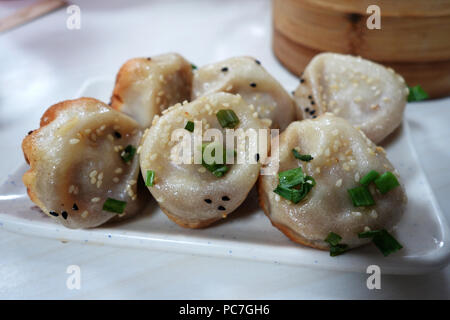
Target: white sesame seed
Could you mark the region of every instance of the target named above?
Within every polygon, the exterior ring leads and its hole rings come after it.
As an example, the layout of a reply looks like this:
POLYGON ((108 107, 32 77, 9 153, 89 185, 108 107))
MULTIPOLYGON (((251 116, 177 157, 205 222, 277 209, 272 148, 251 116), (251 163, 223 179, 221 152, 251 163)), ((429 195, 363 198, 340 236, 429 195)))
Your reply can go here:
POLYGON ((119 182, 119 178, 118 177, 114 177, 113 180, 113 182, 118 183, 119 182))
POLYGON ((117 174, 119 174, 123 172, 123 169, 119 167, 117 168, 116 168, 114 172, 117 174))
POLYGON ((340 180, 337 180, 336 185, 336 187, 341 187, 342 185, 342 179, 338 179, 340 180))
POLYGON ((81 215, 82 218, 86 218, 89 214, 89 212, 87 211, 83 211, 83 213, 81 215))
POLYGON ((370 212, 370 216, 375 219, 379 216, 378 215, 376 211, 377 210, 373 210, 370 212))
POLYGON ((99 197, 95 197, 90 200, 95 203, 101 200, 100 199, 99 197))
POLYGON ((76 144, 80 142, 80 140, 76 138, 72 138, 74 139, 70 139, 69 142, 71 144, 76 144))

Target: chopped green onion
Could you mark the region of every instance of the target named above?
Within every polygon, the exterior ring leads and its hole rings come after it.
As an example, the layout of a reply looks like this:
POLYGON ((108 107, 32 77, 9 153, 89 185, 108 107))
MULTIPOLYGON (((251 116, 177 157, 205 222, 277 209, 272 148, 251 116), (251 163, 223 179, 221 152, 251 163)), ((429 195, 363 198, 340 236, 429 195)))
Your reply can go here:
POLYGON ((274 192, 286 199, 292 201, 293 203, 297 203, 304 199, 309 192, 316 183, 312 177, 308 176, 305 177, 300 167, 298 168, 285 171, 279 173, 279 179, 280 181, 274 192))
POLYGON ((361 186, 350 189, 347 190, 352 200, 354 206, 356 207, 360 207, 371 206, 375 204, 375 202, 370 192, 366 186, 361 186))
POLYGON ((194 122, 190 121, 189 120, 186 124, 186 125, 184 129, 186 129, 188 131, 193 132, 194 130, 194 122))
POLYGON ((279 177, 279 184, 287 188, 293 187, 304 183, 304 179, 305 177, 301 167, 297 168, 281 172, 280 171, 278 175, 279 177))
POLYGON ((127 202, 118 200, 111 198, 107 198, 103 205, 103 210, 106 211, 120 214, 123 213, 126 206, 127 202))
POLYGON ((191 66, 192 70, 196 70, 197 68, 198 67, 194 64, 191 64, 191 66))
POLYGON ((335 233, 331 232, 330 232, 327 237, 324 241, 329 243, 332 246, 336 246, 342 239, 342 237, 335 233))
POLYGON ((421 101, 429 98, 429 96, 423 89, 420 85, 417 85, 413 87, 408 87, 409 89, 408 102, 421 101))
POLYGON ((330 244, 330 256, 336 256, 341 254, 345 252, 349 249, 347 244, 339 244, 339 243, 342 239, 342 237, 337 234, 333 232, 330 232, 327 237, 324 241, 330 244))
POLYGON ((295 158, 300 160, 303 161, 308 162, 314 159, 311 155, 301 155, 297 150, 293 149, 292 150, 293 153, 295 158))
POLYGON ((154 184, 155 172, 152 170, 147 170, 147 175, 145 184, 147 185, 145 186, 153 186, 154 184))
POLYGON ((403 246, 389 233, 384 229, 380 229, 382 230, 368 231, 357 234, 359 238, 371 238, 376 247, 381 251, 384 256, 386 256, 403 248, 403 246))
POLYGON ((395 175, 391 172, 387 171, 379 177, 374 181, 377 188, 381 193, 382 194, 384 194, 400 185, 395 175))
MULTIPOLYGON (((223 151, 223 163, 221 164, 217 164, 214 162, 211 164, 207 164, 205 160, 204 161, 204 156, 205 148, 210 144, 208 143, 203 143, 202 146, 202 165, 209 171, 214 175, 217 177, 221 177, 227 172, 228 172, 229 168, 226 164, 227 155, 224 147, 223 151)), ((215 157, 215 149, 211 151, 211 156, 215 157)))
POLYGON ((134 146, 130 145, 129 145, 122 151, 121 155, 120 155, 123 160, 128 163, 128 162, 132 160, 136 152, 136 148, 134 146))
POLYGON ((371 171, 359 180, 360 184, 364 186, 368 186, 371 182, 378 178, 380 175, 377 171, 373 170, 371 170, 371 171))
POLYGON ((296 204, 297 203, 301 201, 304 197, 302 194, 301 190, 290 188, 280 185, 279 185, 272 191, 274 192, 286 199, 291 201, 296 204))
POLYGON ((330 256, 335 257, 333 256, 337 256, 349 250, 348 245, 344 244, 337 244, 339 245, 331 246, 330 247, 330 256))
POLYGON ((233 110, 229 109, 223 109, 218 111, 216 115, 218 120, 220 124, 223 128, 235 128, 239 123, 239 119, 233 110))

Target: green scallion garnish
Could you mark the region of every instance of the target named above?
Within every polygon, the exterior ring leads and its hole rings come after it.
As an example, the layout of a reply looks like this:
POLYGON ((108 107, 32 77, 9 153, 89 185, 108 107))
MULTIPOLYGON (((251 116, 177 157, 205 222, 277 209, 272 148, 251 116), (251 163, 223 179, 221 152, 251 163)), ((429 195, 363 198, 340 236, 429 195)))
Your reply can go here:
POLYGON ((408 102, 421 101, 429 98, 429 96, 423 89, 420 85, 417 85, 413 87, 408 87, 409 89, 408 102))
POLYGON ((371 238, 376 247, 381 251, 384 256, 386 256, 403 248, 403 246, 389 233, 384 229, 380 229, 382 230, 367 231, 359 233, 358 236, 360 238, 371 238))
POLYGON ((364 186, 367 186, 381 175, 377 172, 378 171, 372 170, 370 172, 360 179, 359 183, 364 186))
POLYGON ((335 257, 333 256, 337 256, 349 250, 348 245, 344 244, 338 244, 334 246, 330 246, 330 256, 335 257))
POLYGON ((361 186, 350 189, 347 190, 352 200, 354 206, 356 207, 360 207, 371 206, 375 204, 375 202, 369 190, 366 186, 361 186))
POLYGON ((120 214, 123 213, 126 206, 127 202, 111 198, 107 198, 103 205, 103 210, 106 211, 120 214))
POLYGON ((293 202, 293 203, 297 203, 304 199, 309 192, 316 183, 314 179, 310 176, 305 176, 301 168, 302 167, 297 168, 285 171, 279 173, 279 183, 277 187, 273 191, 284 198, 293 202))
POLYGON ((223 128, 235 128, 239 123, 239 119, 233 110, 229 109, 223 109, 218 111, 216 115, 218 120, 220 124, 223 128))
POLYGON ((327 237, 324 241, 329 243, 332 246, 334 246, 338 244, 342 239, 342 237, 337 234, 333 232, 330 232, 327 237))
POLYGON ((134 146, 130 145, 128 145, 122 152, 120 155, 123 160, 127 163, 132 160, 136 152, 136 148, 134 146))
POLYGON ((374 182, 377 188, 380 192, 382 194, 384 194, 393 189, 399 186, 400 184, 397 179, 395 175, 391 172, 387 171, 375 180, 374 182))
MULTIPOLYGON (((202 146, 202 165, 209 171, 214 175, 217 177, 221 177, 227 172, 228 172, 229 168, 226 164, 227 154, 226 155, 226 150, 227 149, 223 148, 223 159, 222 164, 218 164, 214 162, 211 164, 207 164, 205 160, 204 159, 205 148, 210 144, 208 143, 203 143, 202 146)), ((215 155, 215 150, 212 150, 211 155, 213 158, 215 155)))
POLYGON ((347 244, 339 244, 339 243, 342 239, 342 237, 335 233, 331 232, 330 232, 327 237, 324 241, 330 244, 330 256, 336 256, 341 254, 345 252, 349 249, 347 244))
POLYGON ((301 155, 297 150, 293 149, 292 150, 293 154, 295 158, 300 160, 303 161, 308 162, 314 159, 311 155, 301 155))
POLYGON ((193 132, 195 127, 194 122, 190 121, 189 120, 186 124, 184 129, 186 129, 188 131, 193 132))
POLYGON ((154 186, 154 184, 155 172, 152 170, 147 170, 147 174, 145 183, 147 187, 148 186, 154 186))
POLYGON ((294 169, 283 171, 284 172, 279 172, 278 177, 279 175, 279 184, 283 186, 283 187, 290 188, 304 183, 304 179, 305 177, 301 167, 299 167, 294 169))

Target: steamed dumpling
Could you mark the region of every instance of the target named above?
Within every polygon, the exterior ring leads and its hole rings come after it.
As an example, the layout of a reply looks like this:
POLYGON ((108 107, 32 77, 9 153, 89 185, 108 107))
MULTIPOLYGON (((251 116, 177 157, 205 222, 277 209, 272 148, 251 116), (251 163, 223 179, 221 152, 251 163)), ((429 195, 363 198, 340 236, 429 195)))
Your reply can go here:
POLYGON ((306 119, 313 118, 326 112, 330 112, 349 121, 353 125, 359 127, 366 135, 370 139, 377 144, 397 128, 401 123, 407 99, 408 89, 403 78, 392 70, 381 65, 361 58, 348 55, 329 53, 323 53, 314 57, 306 68, 294 95, 297 103, 298 119, 306 119))
POLYGON ((246 146, 236 142, 234 150, 226 144, 225 135, 225 130, 219 122, 216 113, 221 110, 232 110, 240 122, 233 129, 253 130, 267 129, 266 125, 259 119, 253 107, 249 107, 245 101, 239 96, 226 93, 215 93, 197 99, 190 103, 174 106, 163 112, 162 117, 155 117, 152 126, 145 132, 140 151, 140 162, 142 175, 146 181, 149 173, 154 172, 154 184, 149 189, 163 211, 172 220, 181 226, 191 228, 198 228, 205 227, 217 220, 224 218, 238 207, 244 200, 258 178, 260 167, 260 162, 257 154, 248 155, 247 150, 259 150, 254 142, 249 142, 246 146), (199 161, 195 161, 195 148, 199 149, 200 161, 202 157, 202 142, 208 141, 205 137, 206 129, 214 129, 218 132, 223 134, 223 141, 217 140, 213 143, 219 143, 219 148, 223 148, 223 154, 229 153, 236 158, 235 164, 227 164, 227 171, 223 174, 215 174, 204 166, 199 161), (176 132, 186 135, 187 141, 193 141, 197 130, 202 130, 202 134, 198 134, 199 145, 192 143, 190 149, 183 148, 183 139, 172 138, 176 132), (247 162, 238 165, 239 156, 246 155, 255 159, 254 163, 247 162), (184 129, 190 122, 198 121, 193 132, 184 129), (184 155, 188 161, 181 161, 184 155))
POLYGON ((137 122, 97 100, 89 98, 80 98, 59 103, 49 108, 41 118, 40 128, 30 133, 23 141, 22 147, 26 160, 30 165, 30 169, 23 175, 23 180, 32 201, 41 208, 43 212, 70 228, 86 228, 98 226, 115 217, 128 217, 136 214, 144 202, 138 191, 139 165, 137 156, 133 156, 142 134, 137 122), (119 207, 112 210, 102 210, 108 198, 115 199, 108 201, 107 205, 112 203, 119 207), (123 203, 116 201, 122 201, 126 203, 124 210, 119 210, 123 203))
POLYGON ((261 119, 265 119, 272 128, 277 128, 283 130, 296 118, 295 104, 290 96, 283 88, 261 65, 259 61, 249 57, 235 57, 220 62, 204 66, 194 72, 192 99, 208 94, 216 92, 226 92, 241 95, 248 104, 253 104, 261 119))
POLYGON ((147 58, 136 58, 128 60, 121 68, 116 78, 116 83, 111 101, 111 105, 114 109, 119 110, 133 117, 141 126, 145 128, 149 127, 154 116, 159 114, 167 108, 177 103, 190 99, 192 83, 192 69, 191 64, 178 54, 171 53, 147 58))
POLYGON ((374 145, 361 131, 356 129, 346 120, 327 113, 314 120, 305 120, 292 123, 279 137, 279 169, 277 159, 271 160, 267 167, 274 167, 277 173, 296 168, 301 167, 305 175, 313 177, 316 183, 303 200, 296 204, 274 192, 279 182, 278 175, 261 175, 258 188, 261 206, 273 224, 292 240, 305 245, 321 249, 328 249, 329 245, 324 241, 329 233, 333 232, 342 237, 342 242, 351 248, 364 244, 369 239, 359 239, 357 234, 366 230, 391 229, 397 222, 405 209, 406 197, 403 187, 399 186, 382 195, 374 187, 373 183, 368 186, 376 205, 365 207, 355 207, 347 190, 358 187, 360 179, 373 169, 382 174, 387 171, 397 173, 387 158, 383 149, 374 145), (296 149, 301 155, 310 155, 314 158, 306 163, 294 157, 292 149, 296 149))

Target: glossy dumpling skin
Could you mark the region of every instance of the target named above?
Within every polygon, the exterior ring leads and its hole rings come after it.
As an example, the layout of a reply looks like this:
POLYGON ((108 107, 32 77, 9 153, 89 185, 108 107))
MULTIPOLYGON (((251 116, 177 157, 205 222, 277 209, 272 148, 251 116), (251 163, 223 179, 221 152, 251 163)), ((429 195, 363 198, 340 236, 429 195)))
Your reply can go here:
POLYGON ((145 188, 140 188, 138 192, 139 165, 137 155, 127 163, 121 158, 121 154, 128 145, 138 146, 142 133, 136 121, 97 100, 89 98, 80 98, 59 103, 50 107, 41 118, 40 127, 25 137, 21 146, 30 168, 22 177, 31 200, 42 209, 42 211, 65 226, 71 228, 88 228, 98 226, 113 218, 126 218, 137 213, 145 202, 141 194, 142 190, 146 193, 145 188), (122 214, 113 213, 102 210, 104 202, 108 197, 128 202, 122 214))
MULTIPOLYGON (((357 235, 368 227, 372 230, 384 228, 390 230, 400 218, 405 208, 407 199, 403 187, 398 187, 383 195, 377 192, 371 183, 370 188, 376 204, 370 207, 354 207, 347 190, 359 186, 358 180, 373 169, 381 173, 388 171, 396 172, 386 157, 383 149, 374 145, 361 131, 356 129, 345 120, 327 113, 314 120, 306 120, 294 122, 280 135, 280 159, 278 172, 296 168, 301 166, 305 174, 314 177, 316 184, 304 199, 296 204, 277 195, 273 190, 278 186, 278 175, 266 175, 260 177, 258 188, 260 205, 273 224, 292 240, 305 245, 325 250, 330 247, 324 240, 331 231, 343 237, 342 242, 353 248, 366 243, 368 239, 359 239, 357 235), (311 154, 314 159, 309 162, 297 160, 291 152, 296 147, 301 154, 311 154)), ((272 161, 267 166, 274 166, 276 162, 272 161)))
POLYGON ((403 78, 391 69, 365 59, 348 55, 329 53, 323 53, 314 57, 306 68, 294 95, 297 105, 298 119, 310 119, 326 112, 330 112, 347 120, 352 124, 358 127, 375 143, 379 143, 399 126, 402 120, 404 110, 407 101, 408 89, 403 78))
POLYGON ((116 78, 116 82, 111 101, 111 106, 115 109, 123 112, 129 115, 133 118, 144 128, 149 127, 154 116, 159 114, 168 107, 177 103, 190 99, 192 83, 192 68, 190 63, 178 54, 170 53, 147 58, 136 58, 128 60, 120 69, 116 78))
MULTIPOLYGON (((235 129, 245 129, 252 128, 256 130, 267 127, 241 97, 225 93, 215 93, 195 100, 190 103, 174 106, 165 111, 161 117, 156 117, 151 127, 145 133, 141 147, 140 154, 141 173, 145 179, 148 170, 153 170, 155 174, 155 184, 149 189, 163 211, 172 220, 182 227, 197 228, 205 227, 218 220, 224 218, 238 207, 244 200, 258 178, 260 167, 260 162, 239 164, 231 164, 228 172, 223 176, 218 178, 200 164, 190 163, 177 164, 174 155, 179 154, 178 149, 182 142, 171 142, 172 135, 175 129, 185 128, 187 121, 202 121, 203 142, 205 130, 213 128, 225 132, 217 120, 216 112, 222 109, 232 109, 238 117, 240 122, 235 129)), ((235 149, 237 154, 246 152, 240 146, 235 149)), ((193 139, 193 133, 189 133, 189 139, 193 139)))
POLYGON ((208 94, 215 92, 226 92, 236 94, 240 94, 248 104, 253 104, 261 119, 268 119, 271 127, 283 130, 293 121, 296 119, 296 112, 295 105, 291 97, 284 89, 262 66, 258 60, 250 57, 235 57, 216 63, 207 65, 200 68, 194 72, 194 76, 192 96, 193 99, 208 94))

